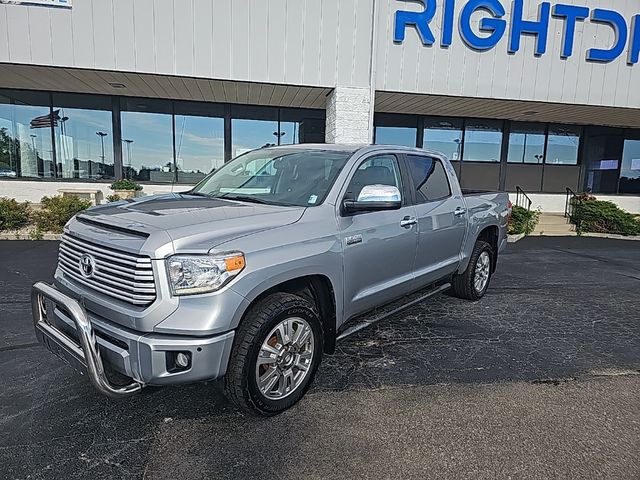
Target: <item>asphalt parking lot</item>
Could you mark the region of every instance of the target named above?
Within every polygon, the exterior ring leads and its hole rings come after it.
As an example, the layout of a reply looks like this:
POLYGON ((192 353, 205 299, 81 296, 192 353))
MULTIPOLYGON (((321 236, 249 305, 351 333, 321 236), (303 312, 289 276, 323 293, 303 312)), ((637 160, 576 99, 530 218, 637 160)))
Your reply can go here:
POLYGON ((476 304, 444 296, 416 306, 343 340, 336 355, 325 358, 312 391, 297 407, 273 419, 242 418, 224 399, 216 382, 176 388, 150 389, 131 399, 116 401, 98 396, 83 378, 35 343, 30 317, 29 290, 33 281, 51 279, 55 264, 57 242, 0 241, 0 478, 393 478, 640 478, 640 242, 587 238, 528 238, 512 246, 502 259, 487 296, 476 304))

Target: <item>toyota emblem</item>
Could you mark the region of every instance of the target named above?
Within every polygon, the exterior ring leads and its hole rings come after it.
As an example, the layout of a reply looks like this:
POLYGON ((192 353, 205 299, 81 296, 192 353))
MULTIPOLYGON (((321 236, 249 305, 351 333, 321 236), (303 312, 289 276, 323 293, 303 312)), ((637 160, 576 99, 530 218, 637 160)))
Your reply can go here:
POLYGON ((80 259, 79 263, 81 274, 86 278, 92 277, 95 270, 95 261, 92 256, 87 254, 83 254, 80 259))

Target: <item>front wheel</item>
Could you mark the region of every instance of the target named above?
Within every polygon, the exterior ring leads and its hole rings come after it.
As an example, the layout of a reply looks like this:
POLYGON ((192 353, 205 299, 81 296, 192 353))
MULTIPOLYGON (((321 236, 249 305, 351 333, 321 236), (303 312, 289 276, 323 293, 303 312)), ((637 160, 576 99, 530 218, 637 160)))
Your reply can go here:
POLYGON ((467 267, 464 273, 455 276, 452 282, 452 291, 457 297, 470 300, 478 300, 484 296, 488 288, 491 278, 494 252, 490 244, 480 240, 476 242, 467 267))
POLYGON ((323 348, 323 340, 320 319, 315 306, 301 297, 286 293, 275 293, 258 302, 248 313, 237 331, 225 380, 225 393, 244 412, 266 415, 274 415, 291 407, 303 397, 310 385, 321 360, 323 348))

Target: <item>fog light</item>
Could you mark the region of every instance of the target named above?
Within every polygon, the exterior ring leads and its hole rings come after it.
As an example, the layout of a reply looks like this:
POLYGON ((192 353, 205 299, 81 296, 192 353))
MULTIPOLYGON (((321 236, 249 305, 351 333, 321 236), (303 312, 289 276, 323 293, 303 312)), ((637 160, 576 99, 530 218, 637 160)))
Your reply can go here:
POLYGON ((178 353, 176 356, 175 362, 178 367, 184 368, 188 366, 189 364, 189 358, 186 354, 182 353, 178 353))

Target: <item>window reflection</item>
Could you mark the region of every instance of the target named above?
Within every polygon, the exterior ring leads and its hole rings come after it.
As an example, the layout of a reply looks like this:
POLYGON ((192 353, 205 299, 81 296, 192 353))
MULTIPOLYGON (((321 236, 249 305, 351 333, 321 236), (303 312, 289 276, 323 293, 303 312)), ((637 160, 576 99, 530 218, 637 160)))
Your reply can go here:
POLYGON ((619 193, 636 194, 640 194, 640 140, 633 140, 629 139, 624 141, 623 156, 619 187, 619 193))
POLYGON ((122 107, 121 118, 123 149, 123 176, 129 179, 154 183, 171 183, 175 178, 173 150, 172 114, 163 112, 171 112, 171 106, 169 102, 158 102, 151 100, 127 99, 122 107))
POLYGON ((511 127, 507 159, 508 163, 517 163, 542 164, 544 156, 545 134, 545 129, 543 125, 513 122, 511 127))
POLYGON ((51 128, 60 124, 59 112, 50 112, 48 94, 41 94, 37 92, 9 92, 4 96, 0 96, 0 177, 40 177, 49 178, 56 177, 57 167, 53 160, 53 147, 51 135, 51 128))
POLYGON ((254 149, 269 146, 279 145, 279 140, 289 132, 278 130, 278 114, 277 109, 264 107, 235 106, 232 110, 232 122, 231 127, 232 143, 231 156, 233 158, 254 149))
POLYGON ((423 148, 442 153, 452 161, 460 161, 460 156, 463 132, 461 119, 443 118, 425 118, 425 123, 423 144, 423 148))
POLYGON ((464 137, 464 146, 463 151, 464 161, 485 162, 499 162, 501 153, 502 141, 502 122, 490 120, 469 120, 466 125, 464 137))
POLYGON ((176 115, 175 120, 176 133, 175 137, 176 147, 176 158, 178 177, 178 182, 189 183, 197 183, 213 170, 221 167, 224 163, 224 118, 176 115))
POLYGON ((577 165, 578 161, 578 153, 580 140, 581 128, 576 126, 560 125, 550 125, 549 130, 547 151, 546 164, 554 164, 577 165))
POLYGON ((415 147, 416 145, 416 140, 417 128, 413 127, 376 127, 375 132, 376 144, 387 145, 397 145, 415 147))
POLYGON ((56 148, 59 176, 63 178, 76 178, 97 180, 114 178, 113 142, 111 104, 109 97, 92 97, 80 95, 54 95, 54 112, 59 112, 60 119, 54 129, 56 140, 56 148))
POLYGON ((280 110, 280 145, 304 143, 324 143, 325 139, 325 116, 323 111, 306 109, 284 108, 280 110))

